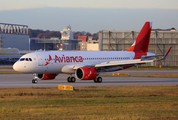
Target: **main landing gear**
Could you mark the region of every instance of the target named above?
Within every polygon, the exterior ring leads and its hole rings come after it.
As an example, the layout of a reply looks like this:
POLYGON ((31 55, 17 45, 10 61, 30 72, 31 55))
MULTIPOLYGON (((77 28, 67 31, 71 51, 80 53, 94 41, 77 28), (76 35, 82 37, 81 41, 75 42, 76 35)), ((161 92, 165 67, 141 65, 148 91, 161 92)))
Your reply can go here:
POLYGON ((33 74, 34 78, 32 81, 33 85, 34 84, 38 83, 37 77, 38 79, 37 74, 33 74))
MULTIPOLYGON (((70 84, 71 83, 75 83, 76 79, 74 76, 73 78, 71 74, 69 74, 69 78, 68 76, 67 80, 70 84)), ((94 80, 95 83, 101 83, 102 82, 102 78, 97 76, 94 80)))
POLYGON ((96 77, 94 80, 95 83, 101 83, 102 82, 102 78, 100 77, 96 77))
POLYGON ((96 78, 94 80, 95 83, 101 83, 102 82, 102 78, 100 77, 99 76, 100 73, 98 71, 96 78))
POLYGON ((71 74, 69 74, 69 78, 68 76, 67 81, 70 83, 74 83, 76 80, 76 78, 71 76, 71 74))

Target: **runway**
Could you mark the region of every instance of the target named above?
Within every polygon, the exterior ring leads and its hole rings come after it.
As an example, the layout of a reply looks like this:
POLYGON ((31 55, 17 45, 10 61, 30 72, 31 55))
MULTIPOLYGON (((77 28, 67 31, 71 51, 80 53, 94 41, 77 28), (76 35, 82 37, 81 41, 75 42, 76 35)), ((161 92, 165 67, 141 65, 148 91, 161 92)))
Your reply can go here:
POLYGON ((56 78, 55 80, 39 80, 37 84, 32 84, 33 75, 29 74, 0 74, 0 88, 20 88, 45 87, 56 87, 59 85, 71 85, 75 87, 79 87, 100 86, 155 86, 174 85, 178 85, 178 78, 162 78, 144 77, 101 77, 103 78, 103 82, 101 83, 94 83, 93 80, 84 81, 78 80, 77 79, 75 83, 68 83, 67 80, 68 75, 64 74, 59 74, 56 78))

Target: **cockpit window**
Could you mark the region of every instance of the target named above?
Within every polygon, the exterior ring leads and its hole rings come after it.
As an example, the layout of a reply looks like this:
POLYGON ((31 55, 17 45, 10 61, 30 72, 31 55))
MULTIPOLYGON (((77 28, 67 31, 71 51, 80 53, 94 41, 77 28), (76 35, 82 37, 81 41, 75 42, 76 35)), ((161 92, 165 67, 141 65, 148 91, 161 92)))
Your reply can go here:
POLYGON ((21 58, 20 61, 24 61, 25 59, 26 58, 21 58))
POLYGON ((32 61, 32 59, 30 58, 21 58, 20 61, 32 61))

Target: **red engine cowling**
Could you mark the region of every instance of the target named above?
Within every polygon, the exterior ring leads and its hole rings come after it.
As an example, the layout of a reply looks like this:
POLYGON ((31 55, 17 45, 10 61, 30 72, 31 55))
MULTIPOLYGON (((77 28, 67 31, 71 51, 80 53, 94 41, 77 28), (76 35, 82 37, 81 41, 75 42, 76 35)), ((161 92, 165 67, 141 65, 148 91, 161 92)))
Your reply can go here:
POLYGON ((56 79, 54 78, 58 75, 54 74, 38 74, 38 78, 42 80, 51 80, 56 79))
POLYGON ((95 68, 87 67, 82 67, 80 68, 79 68, 75 71, 75 75, 78 79, 83 80, 94 80, 96 78, 97 74, 97 72, 95 68))

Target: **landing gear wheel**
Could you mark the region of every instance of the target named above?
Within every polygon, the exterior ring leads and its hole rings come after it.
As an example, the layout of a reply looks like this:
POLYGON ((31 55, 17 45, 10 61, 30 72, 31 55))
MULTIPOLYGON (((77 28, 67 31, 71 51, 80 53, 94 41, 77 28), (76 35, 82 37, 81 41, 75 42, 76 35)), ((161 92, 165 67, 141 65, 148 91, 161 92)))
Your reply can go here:
POLYGON ((101 83, 102 82, 102 78, 100 77, 98 77, 97 80, 98 83, 101 83))
POLYGON ((73 84, 76 80, 76 78, 74 77, 68 77, 67 80, 69 83, 73 82, 73 84))
POLYGON ((32 82, 34 84, 38 83, 38 80, 37 79, 33 79, 32 82))
POLYGON ((69 82, 71 82, 71 77, 68 77, 67 80, 69 82))
POLYGON ((102 78, 100 77, 96 77, 94 80, 95 83, 101 83, 102 82, 102 78))
POLYGON ((75 77, 71 77, 71 82, 73 82, 73 84, 76 80, 76 78, 75 77))
POLYGON ((95 77, 94 82, 97 83, 97 78, 96 79, 95 77))
POLYGON ((37 84, 38 83, 38 79, 36 78, 38 78, 38 74, 35 73, 33 74, 34 78, 32 81, 33 84, 37 84))

